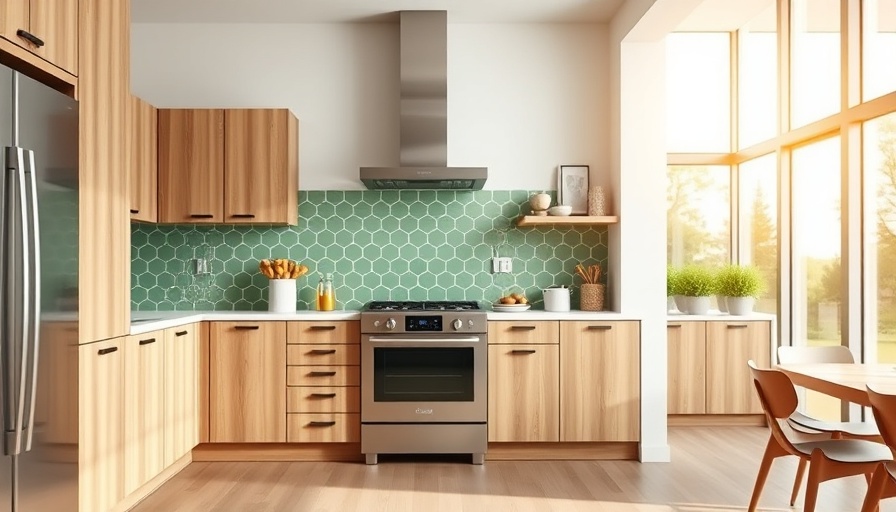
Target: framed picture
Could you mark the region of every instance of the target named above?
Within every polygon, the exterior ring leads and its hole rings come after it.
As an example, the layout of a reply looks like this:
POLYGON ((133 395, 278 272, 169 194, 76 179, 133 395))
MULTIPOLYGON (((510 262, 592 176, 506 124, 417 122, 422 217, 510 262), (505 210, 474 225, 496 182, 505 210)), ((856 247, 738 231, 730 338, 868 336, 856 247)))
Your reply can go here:
POLYGON ((588 209, 589 165, 560 165, 558 173, 558 204, 572 206, 572 214, 586 215, 588 209))

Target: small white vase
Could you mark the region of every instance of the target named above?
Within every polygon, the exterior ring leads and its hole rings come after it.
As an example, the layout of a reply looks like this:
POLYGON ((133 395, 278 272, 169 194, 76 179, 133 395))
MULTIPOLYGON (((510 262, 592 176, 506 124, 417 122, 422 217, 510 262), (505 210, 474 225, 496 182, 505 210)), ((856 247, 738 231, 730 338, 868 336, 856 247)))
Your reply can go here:
POLYGON ((728 297, 727 300, 729 314, 737 316, 741 316, 748 315, 752 312, 755 301, 754 297, 728 297))
POLYGON ((297 295, 296 279, 269 279, 269 311, 273 312, 292 313, 296 311, 297 295))
POLYGON ((717 295, 716 297, 718 308, 720 312, 724 313, 728 311, 727 304, 727 297, 723 295, 717 295))
POLYGON ((704 315, 708 313, 710 302, 710 296, 702 296, 700 297, 688 297, 688 314, 695 315, 704 315))
POLYGON ((681 295, 675 295, 673 297, 677 310, 682 313, 688 313, 688 297, 681 295))

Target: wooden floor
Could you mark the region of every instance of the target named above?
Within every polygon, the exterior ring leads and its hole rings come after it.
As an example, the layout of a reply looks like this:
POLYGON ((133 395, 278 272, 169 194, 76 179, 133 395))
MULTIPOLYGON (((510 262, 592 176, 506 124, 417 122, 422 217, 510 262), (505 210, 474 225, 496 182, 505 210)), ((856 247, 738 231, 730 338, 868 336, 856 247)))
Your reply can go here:
MULTIPOLYGON (((382 456, 377 467, 356 463, 260 462, 229 462, 193 463, 132 510, 137 512, 178 511, 390 511, 504 511, 694 512, 745 511, 769 431, 762 427, 672 427, 669 436, 672 452, 672 463, 648 463, 609 461, 533 462, 487 462, 482 466, 472 466, 461 459, 393 458, 382 456)), ((866 485, 860 476, 821 484, 817 512, 842 512, 859 511, 866 485)), ((762 511, 801 510, 802 492, 794 510, 787 505, 796 466, 795 458, 780 458, 773 467, 760 504, 762 511)), ((883 502, 880 512, 896 512, 896 499, 883 502)))

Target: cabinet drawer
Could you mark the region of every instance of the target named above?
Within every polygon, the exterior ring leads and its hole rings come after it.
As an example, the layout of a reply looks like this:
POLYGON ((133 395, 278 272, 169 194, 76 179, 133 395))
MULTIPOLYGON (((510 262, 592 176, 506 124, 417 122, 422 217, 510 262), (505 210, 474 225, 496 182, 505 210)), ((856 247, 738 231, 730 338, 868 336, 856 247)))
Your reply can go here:
POLYGON ((287 366, 287 386, 360 386, 360 368, 357 366, 287 366))
POLYGON ((559 344, 559 321, 489 321, 488 326, 488 344, 559 344))
POLYGON ((360 414, 287 414, 287 442, 360 442, 360 414))
POLYGON ((360 347, 357 345, 287 345, 287 365, 360 365, 360 347))
POLYGON ((287 344, 358 344, 360 340, 360 321, 336 321, 332 322, 314 321, 288 322, 287 331, 287 344))
POLYGON ((287 387, 287 413, 360 413, 360 387, 287 387))

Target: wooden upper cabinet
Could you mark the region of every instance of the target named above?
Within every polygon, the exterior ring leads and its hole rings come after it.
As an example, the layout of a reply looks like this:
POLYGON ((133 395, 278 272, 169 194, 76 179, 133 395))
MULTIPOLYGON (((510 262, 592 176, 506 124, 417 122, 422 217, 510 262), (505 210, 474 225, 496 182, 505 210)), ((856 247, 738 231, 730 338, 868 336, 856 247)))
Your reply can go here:
POLYGON ((770 322, 764 321, 713 321, 706 323, 706 412, 710 414, 762 414, 763 410, 758 400, 747 361, 753 359, 759 368, 767 368, 771 365, 770 322))
POLYGON ((224 111, 219 109, 160 109, 158 115, 159 221, 165 223, 220 223, 224 222, 223 207, 224 185, 223 175, 224 155, 224 111))
POLYGON ((79 5, 78 0, 0 0, 0 36, 33 53, 73 75, 78 75, 78 41, 79 5), (19 36, 19 30, 25 31, 19 36), (44 44, 39 45, 38 40, 44 44))
POLYGON ((604 322, 564 321, 560 323, 560 442, 593 441, 638 441, 640 436, 640 327, 638 322, 632 321, 604 322))
POLYGON ((225 113, 225 188, 224 213, 225 221, 239 223, 248 222, 297 224, 298 159, 297 152, 298 121, 287 109, 227 109, 225 113))
POLYGON ((159 113, 159 223, 234 223, 297 224, 298 164, 298 121, 287 109, 198 110, 175 110, 161 109, 159 113))
POLYGON ((669 322, 667 328, 668 352, 668 379, 667 394, 668 414, 704 414, 706 410, 706 379, 706 322, 698 321, 683 321, 679 322, 669 322))
POLYGON ((78 0, 30 0, 30 32, 40 38, 45 44, 33 51, 39 56, 74 75, 78 74, 78 42, 79 4, 78 0))
POLYGON ((150 222, 154 223, 158 221, 158 128, 157 109, 147 102, 133 95, 129 106, 131 128, 130 149, 130 212, 131 220, 150 222))

